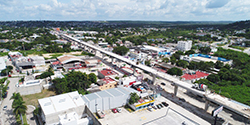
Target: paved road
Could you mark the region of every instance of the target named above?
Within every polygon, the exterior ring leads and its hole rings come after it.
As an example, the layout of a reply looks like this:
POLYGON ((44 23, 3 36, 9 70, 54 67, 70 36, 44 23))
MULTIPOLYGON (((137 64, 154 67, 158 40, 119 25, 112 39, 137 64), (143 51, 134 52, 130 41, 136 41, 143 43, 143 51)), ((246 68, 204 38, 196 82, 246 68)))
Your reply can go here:
POLYGON ((12 104, 13 100, 10 100, 10 99, 14 92, 16 92, 16 88, 15 86, 19 79, 20 78, 9 78, 10 81, 9 86, 8 94, 6 98, 2 101, 2 105, 0 106, 1 116, 0 114, 1 120, 1 125, 14 125, 16 121, 15 116, 13 113, 12 104), (3 108, 6 104, 7 105, 7 109, 5 110, 3 110, 3 108))

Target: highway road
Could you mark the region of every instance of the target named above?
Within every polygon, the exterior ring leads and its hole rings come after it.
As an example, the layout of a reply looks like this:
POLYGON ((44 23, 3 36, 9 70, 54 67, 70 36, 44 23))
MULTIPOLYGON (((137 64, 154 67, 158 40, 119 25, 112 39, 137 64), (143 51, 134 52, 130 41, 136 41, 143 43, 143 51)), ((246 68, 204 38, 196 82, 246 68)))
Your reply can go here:
POLYGON ((245 117, 250 118, 250 111, 246 110, 245 109, 247 108, 239 104, 233 102, 229 99, 225 97, 223 97, 217 94, 211 94, 213 93, 206 94, 205 92, 197 90, 192 88, 192 85, 186 82, 180 80, 172 76, 162 72, 159 72, 156 70, 147 66, 140 64, 137 65, 136 63, 128 59, 114 53, 107 51, 103 50, 103 49, 90 44, 79 40, 65 34, 61 34, 61 36, 67 39, 72 42, 78 43, 81 47, 87 46, 88 48, 93 49, 109 56, 115 58, 124 62, 132 66, 148 72, 155 76, 163 79, 170 82, 174 82, 175 84, 176 85, 181 87, 197 95, 199 95, 203 97, 205 96, 208 100, 220 105, 222 105, 227 108, 245 117))

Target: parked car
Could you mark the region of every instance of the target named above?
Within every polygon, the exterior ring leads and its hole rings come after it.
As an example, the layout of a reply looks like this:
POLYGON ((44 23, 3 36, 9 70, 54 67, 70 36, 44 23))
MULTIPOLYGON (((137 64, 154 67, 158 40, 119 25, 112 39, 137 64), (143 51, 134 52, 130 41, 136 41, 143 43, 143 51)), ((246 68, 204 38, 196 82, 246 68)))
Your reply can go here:
POLYGON ((112 110, 113 113, 117 113, 117 109, 115 108, 113 109, 112 110))
POLYGON ((159 104, 155 106, 158 107, 156 108, 161 109, 161 106, 159 104))
POLYGON ((150 111, 153 111, 152 107, 150 105, 147 109, 150 111))
POLYGON ((179 98, 180 101, 185 102, 187 101, 183 98, 179 98))
POLYGON ((9 86, 8 85, 7 90, 9 90, 9 86))
POLYGON ((3 110, 6 110, 7 109, 7 105, 6 104, 3 108, 3 110))
POLYGON ((168 103, 164 102, 161 103, 166 107, 170 106, 169 105, 168 103))
POLYGON ((166 84, 162 82, 162 83, 160 84, 165 86, 166 84))
POLYGON ((121 113, 122 109, 121 111, 121 108, 117 108, 117 112, 121 113))
POLYGON ((161 108, 165 108, 164 107, 161 103, 159 104, 161 108))
POLYGON ((217 121, 220 121, 225 122, 225 120, 223 118, 219 117, 217 117, 217 121))
POLYGON ((103 111, 99 110, 98 109, 97 114, 99 118, 104 118, 105 117, 105 113, 103 111))
POLYGON ((157 107, 154 105, 151 107, 156 110, 157 110, 157 107))

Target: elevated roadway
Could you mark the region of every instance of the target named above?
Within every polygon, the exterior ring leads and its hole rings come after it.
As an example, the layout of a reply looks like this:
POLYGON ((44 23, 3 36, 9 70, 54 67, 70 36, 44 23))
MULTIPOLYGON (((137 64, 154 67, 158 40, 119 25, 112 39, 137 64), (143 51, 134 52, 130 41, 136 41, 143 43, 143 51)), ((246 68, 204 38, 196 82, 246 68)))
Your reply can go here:
POLYGON ((205 111, 208 107, 209 101, 213 102, 217 104, 222 105, 226 108, 234 112, 247 118, 250 118, 250 111, 245 109, 247 108, 246 107, 239 104, 233 102, 229 100, 229 99, 216 94, 208 94, 202 91, 197 90, 193 88, 192 89, 192 84, 182 81, 177 78, 170 75, 162 72, 158 72, 157 70, 152 68, 145 65, 140 64, 136 64, 136 62, 134 62, 117 54, 107 51, 103 50, 103 49, 90 44, 86 42, 81 41, 77 39, 65 34, 61 34, 61 37, 70 41, 71 42, 76 43, 80 46, 83 47, 87 47, 96 51, 98 51, 109 56, 113 58, 115 58, 128 64, 132 66, 133 67, 138 68, 147 72, 151 73, 151 75, 153 78, 158 77, 165 80, 173 83, 175 87, 175 96, 177 93, 178 86, 179 87, 183 88, 193 93, 194 94, 201 96, 205 98, 206 102, 205 111))

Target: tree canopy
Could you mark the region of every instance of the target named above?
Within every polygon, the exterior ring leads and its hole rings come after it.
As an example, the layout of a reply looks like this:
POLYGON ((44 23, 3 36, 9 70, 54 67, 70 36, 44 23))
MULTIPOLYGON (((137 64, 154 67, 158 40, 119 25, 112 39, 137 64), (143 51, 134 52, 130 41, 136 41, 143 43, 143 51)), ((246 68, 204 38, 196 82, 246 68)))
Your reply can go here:
POLYGON ((179 76, 183 75, 183 74, 182 70, 176 67, 174 67, 170 69, 166 72, 171 75, 175 75, 179 76))
POLYGON ((121 55, 125 55, 129 50, 129 48, 127 48, 124 46, 117 46, 119 47, 115 47, 113 51, 115 53, 121 55))

